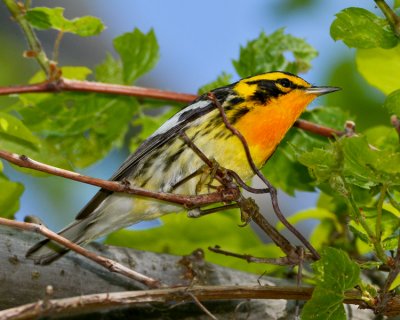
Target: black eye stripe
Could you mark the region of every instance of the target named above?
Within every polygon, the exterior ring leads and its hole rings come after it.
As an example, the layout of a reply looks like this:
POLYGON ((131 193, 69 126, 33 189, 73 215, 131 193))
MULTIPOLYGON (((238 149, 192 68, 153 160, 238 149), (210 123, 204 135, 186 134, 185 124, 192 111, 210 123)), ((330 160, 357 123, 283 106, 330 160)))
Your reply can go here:
POLYGON ((285 78, 280 78, 282 79, 278 79, 275 81, 283 87, 288 88, 294 88, 295 86, 289 79, 285 78))

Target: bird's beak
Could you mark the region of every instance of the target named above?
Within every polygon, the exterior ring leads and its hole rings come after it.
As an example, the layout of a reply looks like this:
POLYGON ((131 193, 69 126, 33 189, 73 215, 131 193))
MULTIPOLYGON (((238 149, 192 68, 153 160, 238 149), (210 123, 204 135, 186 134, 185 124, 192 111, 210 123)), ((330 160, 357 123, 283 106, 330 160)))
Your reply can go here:
POLYGON ((305 91, 306 93, 313 94, 319 96, 340 90, 342 89, 338 87, 320 86, 321 87, 315 86, 311 86, 313 87, 306 88, 305 91))

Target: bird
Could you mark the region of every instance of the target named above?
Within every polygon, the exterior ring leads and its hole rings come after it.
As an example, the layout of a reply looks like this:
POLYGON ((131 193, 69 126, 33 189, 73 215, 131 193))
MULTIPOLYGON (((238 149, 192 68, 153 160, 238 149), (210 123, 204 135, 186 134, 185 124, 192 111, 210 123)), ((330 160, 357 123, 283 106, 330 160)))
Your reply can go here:
MULTIPOLYGON (((165 122, 128 157, 109 180, 116 181, 127 181, 130 185, 157 192, 167 192, 186 195, 204 194, 210 191, 210 185, 217 187, 219 182, 211 177, 208 185, 200 185, 201 175, 196 175, 204 166, 203 160, 181 138, 182 132, 209 159, 214 161, 224 168, 234 171, 242 180, 247 181, 253 177, 254 173, 248 161, 242 143, 236 135, 226 127, 218 108, 209 95, 205 94, 200 96, 165 122)), ((287 132, 310 103, 319 96, 340 90, 337 86, 314 86, 297 75, 281 71, 272 71, 245 78, 226 86, 210 91, 222 108, 230 124, 239 131, 246 141, 253 161, 257 168, 262 168, 278 146, 287 132)), ((60 235, 75 243, 83 245, 112 232, 142 221, 155 219, 165 214, 184 211, 184 207, 140 196, 100 189, 78 214, 73 222, 60 231, 60 235)), ((68 252, 67 248, 48 239, 44 239, 29 249, 25 257, 35 260, 36 264, 49 264, 68 252)))

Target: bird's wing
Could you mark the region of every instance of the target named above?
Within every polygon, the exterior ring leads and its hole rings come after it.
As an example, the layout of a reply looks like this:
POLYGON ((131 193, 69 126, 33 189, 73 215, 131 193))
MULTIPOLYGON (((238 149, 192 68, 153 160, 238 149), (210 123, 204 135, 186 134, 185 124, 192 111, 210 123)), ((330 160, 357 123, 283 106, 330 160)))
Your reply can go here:
MULTIPOLYGON (((146 140, 140 145, 136 151, 125 160, 121 166, 113 175, 110 180, 115 181, 119 181, 129 176, 130 173, 135 170, 140 161, 159 148, 173 139, 175 139, 182 130, 189 126, 191 122, 206 114, 215 108, 215 105, 208 99, 204 96, 201 96, 191 104, 177 113, 168 120, 146 140)), ((100 189, 95 195, 78 214, 76 219, 84 219, 89 215, 113 192, 105 189, 100 189)), ((229 87, 226 87, 213 91, 219 101, 222 103, 231 91, 229 87)))

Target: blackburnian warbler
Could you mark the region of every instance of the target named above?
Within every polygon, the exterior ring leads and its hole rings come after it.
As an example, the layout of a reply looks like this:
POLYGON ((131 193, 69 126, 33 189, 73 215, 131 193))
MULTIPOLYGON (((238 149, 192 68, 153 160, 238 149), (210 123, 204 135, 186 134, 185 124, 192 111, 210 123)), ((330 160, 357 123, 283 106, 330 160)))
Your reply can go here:
MULTIPOLYGON (((179 194, 193 195, 197 193, 205 193, 210 189, 206 186, 199 190, 199 176, 184 180, 190 175, 200 169, 205 164, 200 158, 180 137, 180 133, 185 132, 190 139, 208 158, 216 161, 220 166, 234 171, 244 180, 250 179, 254 174, 249 164, 241 141, 225 125, 219 111, 215 105, 207 96, 203 95, 168 120, 156 131, 128 158, 110 179, 116 181, 121 181, 125 179, 135 186, 158 192, 171 192, 179 194)), ((227 86, 211 91, 222 106, 229 121, 245 137, 253 160, 257 167, 261 168, 272 154, 286 133, 310 102, 318 96, 339 90, 335 87, 320 87, 312 86, 300 77, 284 72, 270 72, 246 78, 227 86)), ((154 219, 168 213, 183 211, 181 207, 152 199, 120 193, 114 193, 102 188, 79 213, 75 221, 62 230, 60 234, 78 244, 84 244, 118 229, 146 220, 154 219)), ((26 256, 33 259, 38 263, 47 264, 68 251, 64 248, 46 239, 32 247, 26 256)), ((218 181, 211 181, 216 186, 218 181)))

